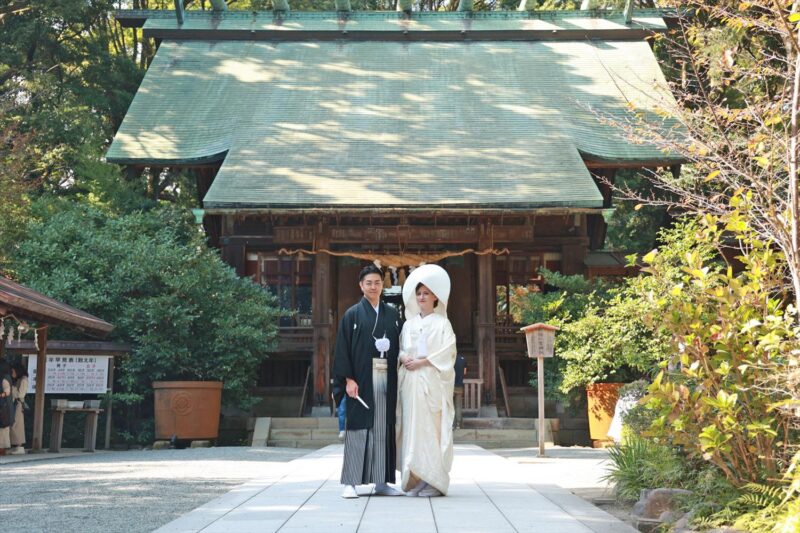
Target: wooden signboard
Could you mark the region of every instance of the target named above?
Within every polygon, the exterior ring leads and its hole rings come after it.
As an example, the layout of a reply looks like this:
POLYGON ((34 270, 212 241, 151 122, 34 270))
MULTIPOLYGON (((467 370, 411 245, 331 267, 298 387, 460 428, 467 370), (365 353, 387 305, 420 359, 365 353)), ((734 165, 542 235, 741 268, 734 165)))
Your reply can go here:
MULTIPOLYGON (((47 354, 47 374, 45 394, 105 394, 108 390, 108 377, 110 356, 65 355, 47 354)), ((28 393, 34 394, 36 387, 37 359, 35 355, 28 355, 28 371, 31 383, 28 393)))

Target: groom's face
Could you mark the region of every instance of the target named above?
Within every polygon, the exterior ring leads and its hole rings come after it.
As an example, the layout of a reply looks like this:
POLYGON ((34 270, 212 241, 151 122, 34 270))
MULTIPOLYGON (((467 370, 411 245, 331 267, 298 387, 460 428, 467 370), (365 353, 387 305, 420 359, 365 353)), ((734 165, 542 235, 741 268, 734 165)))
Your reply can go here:
POLYGON ((359 283, 362 292, 367 299, 374 302, 379 299, 383 286, 382 280, 380 275, 376 273, 372 273, 365 276, 359 283))

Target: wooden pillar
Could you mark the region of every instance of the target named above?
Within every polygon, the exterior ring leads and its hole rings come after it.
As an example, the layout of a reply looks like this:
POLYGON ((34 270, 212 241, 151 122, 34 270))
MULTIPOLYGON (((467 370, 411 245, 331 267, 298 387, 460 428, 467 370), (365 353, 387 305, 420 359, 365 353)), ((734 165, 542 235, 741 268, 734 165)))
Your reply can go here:
POLYGON ((585 268, 584 261, 586 257, 587 246, 583 244, 567 244, 561 246, 562 262, 562 274, 567 275, 583 274, 585 268))
MULTIPOLYGON (((495 350, 496 311, 496 290, 494 280, 494 254, 489 254, 477 255, 478 277, 478 314, 477 343, 480 375, 483 382, 485 403, 492 406, 496 401, 496 370, 497 364, 495 350)), ((480 224, 478 247, 479 251, 483 252, 493 248, 491 221, 486 221, 480 224)))
POLYGON ((108 377, 107 386, 107 392, 109 395, 109 399, 106 408, 106 421, 104 445, 104 449, 109 450, 111 446, 112 418, 113 386, 114 381, 115 359, 113 355, 109 359, 108 377))
POLYGON ((48 328, 46 325, 38 330, 37 363, 36 383, 34 407, 34 414, 31 450, 37 451, 42 449, 45 398, 46 376, 46 363, 47 341, 48 328))
MULTIPOLYGON (((314 350, 312 358, 312 370, 314 378, 314 395, 313 406, 319 407, 329 404, 330 389, 331 311, 332 264, 330 255, 326 253, 317 253, 314 257, 314 274, 312 284, 312 322, 314 330, 314 350)), ((330 242, 330 230, 327 220, 322 219, 315 225, 315 250, 328 249, 330 242)))
POLYGON ((239 277, 244 277, 246 271, 245 267, 246 257, 245 255, 246 251, 244 244, 231 244, 229 237, 234 235, 234 218, 230 215, 223 215, 222 226, 222 235, 220 239, 221 249, 221 257, 223 261, 234 269, 239 277))

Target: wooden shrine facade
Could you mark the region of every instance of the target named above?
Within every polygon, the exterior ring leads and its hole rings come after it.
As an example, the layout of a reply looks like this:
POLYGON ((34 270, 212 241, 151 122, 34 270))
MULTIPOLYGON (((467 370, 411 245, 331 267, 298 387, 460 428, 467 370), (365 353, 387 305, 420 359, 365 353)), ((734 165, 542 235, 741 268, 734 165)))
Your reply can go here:
MULTIPOLYGON (((508 311, 509 292, 521 287, 533 290, 544 290, 539 267, 565 274, 585 274, 587 251, 601 246, 606 224, 600 210, 562 208, 526 211, 475 210, 471 212, 437 210, 433 213, 407 213, 399 214, 343 212, 318 213, 313 211, 277 214, 241 213, 215 214, 207 209, 204 222, 210 234, 219 228, 217 240, 224 260, 243 275, 272 290, 283 307, 294 311, 295 315, 282 319, 278 351, 266 362, 261 381, 264 386, 302 386, 308 365, 313 377, 313 400, 316 405, 325 404, 330 394, 330 374, 337 322, 347 308, 359 300, 358 272, 370 259, 380 261, 387 272, 385 287, 397 286, 420 257, 448 256, 436 261, 448 271, 454 284, 448 311, 458 339, 459 352, 467 358, 468 377, 484 380, 484 401, 493 404, 497 396, 498 368, 502 369, 510 386, 527 386, 531 368, 525 353, 524 337, 508 311)), ((385 298, 398 305, 402 302, 387 289, 385 298)))

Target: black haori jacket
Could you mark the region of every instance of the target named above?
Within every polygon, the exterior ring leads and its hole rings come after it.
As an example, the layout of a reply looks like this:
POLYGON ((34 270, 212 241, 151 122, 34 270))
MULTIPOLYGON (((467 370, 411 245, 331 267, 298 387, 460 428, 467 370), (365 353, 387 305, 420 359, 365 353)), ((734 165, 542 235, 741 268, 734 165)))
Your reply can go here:
POLYGON ((374 328, 374 337, 379 338, 385 335, 392 345, 386 355, 388 361, 387 404, 386 420, 388 425, 394 426, 397 397, 399 337, 401 327, 398 311, 381 301, 379 307, 378 320, 376 325, 376 313, 367 299, 363 297, 360 302, 347 310, 340 322, 336 341, 333 370, 334 382, 334 399, 337 406, 346 393, 346 378, 354 379, 359 386, 359 395, 371 408, 366 410, 356 399, 348 399, 346 406, 347 418, 347 429, 368 429, 373 427, 375 402, 374 403, 372 376, 372 358, 379 358, 380 354, 375 347, 375 340, 372 333, 374 328))

